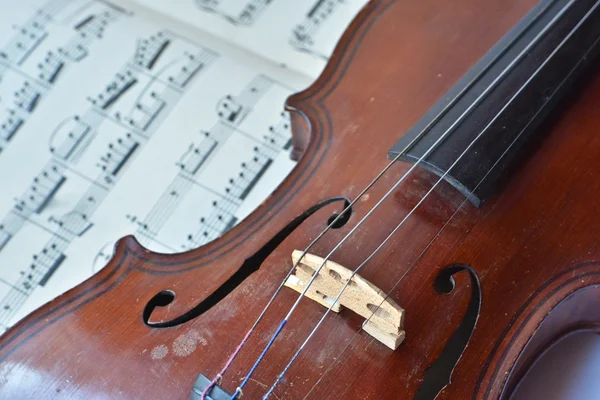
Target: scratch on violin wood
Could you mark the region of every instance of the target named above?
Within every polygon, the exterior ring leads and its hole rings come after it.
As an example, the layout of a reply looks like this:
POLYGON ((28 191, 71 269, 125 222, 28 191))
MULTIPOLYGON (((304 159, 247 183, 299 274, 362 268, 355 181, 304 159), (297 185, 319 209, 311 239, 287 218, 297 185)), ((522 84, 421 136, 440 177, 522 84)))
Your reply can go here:
POLYGON ((345 127, 344 132, 346 134, 353 134, 359 131, 360 125, 355 123, 350 123, 345 127))
POLYGON ((150 368, 150 372, 155 376, 158 378, 163 378, 169 371, 171 367, 176 365, 176 362, 175 365, 172 361, 166 360, 164 360, 159 363, 153 364, 150 368))
POLYGON ((370 340, 368 344, 365 346, 364 350, 367 350, 368 348, 376 339, 371 339, 373 340, 370 340))
MULTIPOLYGON (((265 389, 269 389, 269 386, 263 383, 256 380, 256 379, 251 378, 248 380, 252 381, 260 386, 265 389)), ((281 400, 277 395, 273 393, 272 395, 278 400, 281 400)))

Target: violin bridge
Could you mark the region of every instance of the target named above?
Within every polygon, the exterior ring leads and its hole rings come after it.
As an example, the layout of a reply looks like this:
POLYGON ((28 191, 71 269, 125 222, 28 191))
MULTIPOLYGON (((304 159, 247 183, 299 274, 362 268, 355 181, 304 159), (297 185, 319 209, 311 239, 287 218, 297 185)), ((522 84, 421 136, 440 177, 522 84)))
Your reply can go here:
MULTIPOLYGON (((305 296, 337 313, 347 308, 364 317, 363 329, 374 338, 393 350, 397 349, 405 337, 405 331, 403 330, 404 310, 377 287, 357 274, 352 277, 352 271, 332 261, 327 260, 323 267, 305 294, 305 296), (351 280, 337 302, 333 302, 348 281, 351 280)), ((295 272, 286 280, 285 285, 301 294, 310 280, 324 260, 320 257, 307 253, 297 265, 295 272)), ((295 265, 302 255, 302 251, 295 250, 292 255, 292 260, 295 265)))

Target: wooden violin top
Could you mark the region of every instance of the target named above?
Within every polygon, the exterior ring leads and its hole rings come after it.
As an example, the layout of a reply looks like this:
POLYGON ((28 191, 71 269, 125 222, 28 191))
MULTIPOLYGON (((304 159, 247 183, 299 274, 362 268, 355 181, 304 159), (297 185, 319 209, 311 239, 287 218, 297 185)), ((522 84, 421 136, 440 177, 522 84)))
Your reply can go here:
MULTIPOLYGON (((198 373, 213 379, 246 335, 292 267, 292 251, 306 248, 341 210, 386 167, 388 151, 472 66, 537 4, 535 0, 458 0, 442 2, 431 0, 381 1, 371 1, 346 31, 325 71, 310 88, 288 99, 288 108, 293 111, 294 155, 300 159, 296 168, 260 207, 226 235, 196 250, 174 255, 156 254, 141 247, 132 236, 121 240, 109 265, 90 279, 31 314, 0 337, 0 399, 188 399, 198 373)), ((433 399, 440 389, 442 399, 490 399, 508 395, 528 367, 547 346, 573 330, 598 330, 600 308, 594 305, 600 298, 600 223, 596 206, 600 193, 600 113, 600 76, 594 74, 563 100, 539 129, 545 130, 544 139, 536 142, 499 192, 477 208, 456 189, 426 169, 396 161, 353 206, 349 218, 343 218, 310 249, 310 253, 324 258, 343 240, 330 259, 353 271, 381 244, 385 243, 360 270, 360 276, 379 288, 404 310, 405 341, 394 351, 361 329, 365 317, 346 311, 329 314, 274 391, 274 399, 433 399), (377 202, 409 171, 407 176, 376 209, 377 202), (367 219, 344 240, 362 218, 374 209, 367 219)), ((244 398, 253 399, 263 396, 327 310, 308 298, 303 299, 243 390, 244 398)), ((236 390, 299 295, 284 287, 224 375, 219 387, 230 394, 236 390)))

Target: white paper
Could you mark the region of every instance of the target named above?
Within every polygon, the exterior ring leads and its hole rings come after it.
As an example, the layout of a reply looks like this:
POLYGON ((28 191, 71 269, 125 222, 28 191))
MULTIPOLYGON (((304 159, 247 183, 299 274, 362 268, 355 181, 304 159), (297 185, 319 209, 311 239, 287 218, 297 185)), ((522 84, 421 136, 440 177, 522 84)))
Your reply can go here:
POLYGON ((353 18, 367 1, 363 0, 184 0, 133 0, 138 3, 183 21, 230 42, 245 48, 275 63, 313 78, 319 75, 339 38, 353 18))
MULTIPOLYGON (((285 177, 295 164, 289 159, 290 137, 289 115, 282 110, 287 96, 308 86, 323 66, 323 54, 279 51, 278 46, 294 47, 286 42, 266 44, 264 52, 259 45, 268 32, 266 24, 257 30, 259 19, 268 18, 271 7, 297 8, 296 0, 266 1, 262 10, 255 0, 256 12, 241 24, 233 25, 228 16, 239 15, 234 1, 206 2, 215 5, 215 12, 198 11, 204 22, 190 26, 174 19, 184 17, 173 12, 168 16, 134 4, 87 0, 19 1, 1 0, 0 43, 0 287, 0 329, 5 329, 33 310, 91 276, 108 262, 116 239, 133 233, 143 245, 155 251, 171 253, 195 248, 215 238, 247 216, 285 177), (296 62, 301 68, 293 70, 278 64, 296 62), (238 43, 231 40, 233 30, 238 38, 248 38, 238 43)), ((292 30, 295 22, 282 19, 277 31, 292 30)), ((348 24, 350 17, 336 24, 348 24)))

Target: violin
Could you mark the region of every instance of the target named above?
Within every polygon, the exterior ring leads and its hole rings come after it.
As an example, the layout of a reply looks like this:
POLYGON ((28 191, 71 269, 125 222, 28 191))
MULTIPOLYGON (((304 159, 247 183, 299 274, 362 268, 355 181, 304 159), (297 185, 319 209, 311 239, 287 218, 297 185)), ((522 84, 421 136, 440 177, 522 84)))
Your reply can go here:
POLYGON ((600 79, 596 62, 600 47, 600 0, 370 1, 345 32, 324 72, 310 88, 287 99, 287 109, 292 111, 293 143, 297 166, 269 198, 233 230, 197 249, 174 255, 158 254, 143 248, 133 236, 120 239, 110 263, 93 277, 29 315, 0 337, 0 399, 418 399, 507 399, 541 353, 568 334, 581 331, 600 331, 600 220, 597 206, 600 195, 600 79))

